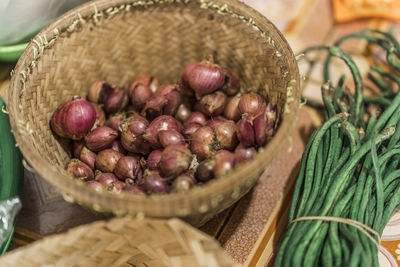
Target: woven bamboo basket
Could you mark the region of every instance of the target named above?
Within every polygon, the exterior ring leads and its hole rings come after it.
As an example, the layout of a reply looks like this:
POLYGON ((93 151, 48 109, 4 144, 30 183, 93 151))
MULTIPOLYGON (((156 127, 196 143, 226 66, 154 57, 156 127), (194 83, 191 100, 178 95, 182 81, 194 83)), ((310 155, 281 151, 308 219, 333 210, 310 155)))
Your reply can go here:
POLYGON ((48 266, 83 266, 87 267, 94 266, 98 267, 103 266, 132 266, 143 267, 147 266, 156 267, 168 266, 183 267, 230 267, 239 266, 225 253, 216 240, 185 223, 177 219, 163 220, 133 220, 126 218, 120 218, 107 221, 102 221, 75 228, 66 233, 45 238, 30 245, 11 251, 0 258, 0 266, 5 267, 12 266, 25 267, 48 266))
POLYGON ((227 208, 249 191, 284 143, 295 123, 297 116, 300 98, 298 67, 294 56, 287 42, 273 24, 255 10, 236 0, 154 0, 150 1, 124 0, 102 0, 85 4, 65 14, 40 32, 31 42, 18 62, 11 79, 9 109, 12 128, 19 146, 25 158, 38 173, 61 191, 67 200, 73 201, 99 212, 111 212, 117 215, 132 215, 161 218, 180 217, 195 225, 201 225, 217 213, 227 208), (230 174, 183 194, 148 197, 102 193, 90 190, 67 175, 64 169, 70 157, 68 144, 53 135, 49 123, 52 115, 58 105, 76 95, 86 96, 87 90, 94 81, 104 79, 114 84, 123 85, 142 72, 155 76, 163 83, 174 83, 188 63, 201 60, 211 54, 223 68, 233 70, 241 79, 244 91, 256 91, 268 100, 277 103, 282 120, 276 135, 253 160, 237 168, 230 174))

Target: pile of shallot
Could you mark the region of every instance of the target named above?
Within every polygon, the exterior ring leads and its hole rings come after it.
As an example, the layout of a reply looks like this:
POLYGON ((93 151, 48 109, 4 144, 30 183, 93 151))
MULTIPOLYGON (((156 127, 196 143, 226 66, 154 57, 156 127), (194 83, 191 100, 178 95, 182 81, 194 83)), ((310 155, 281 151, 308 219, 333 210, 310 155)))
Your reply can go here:
POLYGON ((240 81, 233 72, 224 70, 213 62, 212 56, 209 60, 188 64, 184 70, 180 82, 176 84, 161 85, 156 78, 143 74, 138 76, 126 87, 114 86, 101 79, 91 86, 86 100, 78 96, 60 105, 53 115, 51 121, 52 130, 60 137, 72 139, 72 153, 74 158, 69 161, 66 170, 76 178, 82 180, 90 187, 99 191, 103 190, 115 193, 125 192, 142 195, 189 191, 195 184, 204 184, 216 177, 227 174, 237 165, 253 158, 257 148, 264 146, 272 137, 278 126, 280 118, 275 103, 265 103, 263 98, 255 92, 240 93, 240 81))

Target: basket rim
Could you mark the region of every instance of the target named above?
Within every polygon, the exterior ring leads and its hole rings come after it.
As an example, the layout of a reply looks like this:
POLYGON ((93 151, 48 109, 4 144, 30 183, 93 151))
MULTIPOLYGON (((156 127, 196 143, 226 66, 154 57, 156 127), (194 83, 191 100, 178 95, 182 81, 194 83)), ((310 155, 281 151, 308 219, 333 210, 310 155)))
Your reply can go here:
MULTIPOLYGON (((287 105, 290 109, 290 113, 283 112, 282 120, 277 132, 270 142, 265 146, 263 151, 259 152, 254 159, 244 164, 228 175, 214 180, 205 186, 195 188, 183 194, 174 193, 166 195, 147 197, 125 194, 118 195, 107 193, 103 194, 93 190, 86 190, 86 194, 77 194, 83 189, 83 185, 76 182, 60 172, 42 157, 38 157, 33 147, 20 132, 18 124, 22 116, 18 107, 19 103, 18 93, 22 90, 19 75, 31 62, 34 57, 33 50, 36 44, 31 41, 17 63, 9 88, 10 102, 9 109, 11 126, 19 147, 23 155, 40 176, 61 190, 64 195, 71 196, 74 201, 83 204, 93 204, 93 198, 102 203, 101 211, 114 211, 109 204, 116 200, 131 201, 139 201, 147 205, 154 205, 163 203, 165 205, 187 201, 189 199, 203 199, 210 195, 210 191, 226 191, 231 184, 244 184, 249 182, 244 177, 255 170, 260 173, 265 170, 268 165, 281 149, 294 126, 297 119, 300 103, 300 77, 296 59, 287 41, 275 25, 257 11, 243 3, 235 0, 214 0, 213 3, 221 4, 238 11, 245 16, 252 18, 259 27, 271 31, 278 40, 283 50, 287 51, 288 63, 292 79, 293 99, 290 103, 286 99, 287 105), (257 162, 262 160, 262 166, 257 162), (275 155, 270 157, 270 153, 275 155)), ((61 16, 37 34, 32 40, 36 40, 41 36, 54 36, 54 29, 66 30, 69 25, 78 19, 78 14, 84 18, 92 14, 95 9, 102 11, 124 4, 138 2, 139 0, 98 0, 93 2, 89 2, 75 8, 61 16)), ((127 205, 126 211, 130 213, 141 211, 127 205)), ((191 2, 196 2, 200 5, 205 0, 187 0, 191 2)), ((178 0, 175 2, 183 2, 178 0)))

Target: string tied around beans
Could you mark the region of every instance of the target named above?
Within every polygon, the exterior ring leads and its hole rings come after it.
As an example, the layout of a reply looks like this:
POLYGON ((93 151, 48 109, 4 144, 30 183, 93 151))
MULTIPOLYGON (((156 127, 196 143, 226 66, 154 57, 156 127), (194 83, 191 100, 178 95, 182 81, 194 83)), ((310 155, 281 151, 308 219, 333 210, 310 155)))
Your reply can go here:
POLYGON ((379 247, 381 240, 379 233, 373 229, 366 225, 355 220, 344 218, 339 217, 323 216, 303 216, 305 217, 300 217, 295 219, 290 222, 289 221, 288 227, 289 227, 293 224, 300 221, 313 220, 320 220, 330 222, 334 222, 343 223, 349 225, 350 225, 356 228, 366 235, 377 247, 379 247), (370 235, 371 232, 373 236, 370 235), (375 236, 375 240, 374 237, 372 237, 375 236))

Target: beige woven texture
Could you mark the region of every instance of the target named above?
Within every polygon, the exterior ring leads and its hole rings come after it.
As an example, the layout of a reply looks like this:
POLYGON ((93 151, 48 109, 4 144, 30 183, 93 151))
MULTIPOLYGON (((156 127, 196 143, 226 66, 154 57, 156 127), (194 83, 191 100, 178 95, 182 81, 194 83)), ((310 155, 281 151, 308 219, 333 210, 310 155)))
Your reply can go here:
POLYGON ((108 222, 103 221, 75 228, 66 233, 46 238, 33 244, 8 253, 0 258, 0 266, 4 267, 11 266, 25 267, 46 266, 105 266, 109 267, 114 266, 160 267, 164 266, 185 267, 220 267, 237 266, 214 239, 177 219, 165 220, 139 220, 133 221, 129 219, 114 219, 108 222))
POLYGON ((122 0, 114 1, 102 0, 88 3, 62 16, 36 36, 18 62, 11 81, 9 109, 12 127, 18 144, 25 158, 40 175, 62 191, 67 199, 101 212, 111 212, 118 215, 127 214, 163 218, 178 216, 195 225, 201 225, 217 213, 228 207, 249 191, 281 147, 295 123, 299 104, 299 77, 296 61, 285 39, 269 21, 257 12, 244 4, 234 0, 196 1, 130 1, 122 0), (160 79, 162 83, 172 83, 178 80, 184 67, 190 62, 202 60, 209 54, 214 55, 215 59, 223 68, 232 70, 239 75, 243 86, 242 91, 257 91, 268 100, 277 103, 283 119, 276 136, 252 161, 241 166, 231 173, 202 187, 196 188, 185 194, 171 194, 167 196, 146 197, 127 195, 122 196, 90 190, 75 181, 63 171, 70 157, 68 142, 55 137, 49 126, 51 116, 59 104, 78 94, 84 98, 91 84, 100 79, 105 79, 114 84, 123 85, 140 73, 148 73, 160 79))

